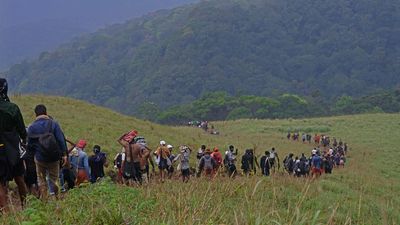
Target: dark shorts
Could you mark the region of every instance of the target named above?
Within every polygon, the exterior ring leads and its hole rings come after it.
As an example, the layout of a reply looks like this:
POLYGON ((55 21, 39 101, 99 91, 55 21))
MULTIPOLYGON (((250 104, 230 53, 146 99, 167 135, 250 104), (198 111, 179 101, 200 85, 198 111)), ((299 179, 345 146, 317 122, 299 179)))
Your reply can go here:
POLYGON ((272 168, 275 164, 275 158, 271 158, 270 157, 269 162, 272 168))
POLYGON ((14 179, 15 177, 22 176, 24 175, 25 171, 24 165, 22 160, 19 160, 16 165, 12 167, 9 163, 6 156, 2 154, 1 156, 0 154, 0 183, 4 185, 5 185, 7 181, 10 181, 14 179))
POLYGON ((264 167, 263 170, 263 175, 268 176, 270 175, 270 169, 268 167, 264 167))
POLYGON ((186 177, 190 176, 190 169, 183 169, 181 170, 182 176, 186 177))
POLYGON ((140 163, 138 162, 125 162, 124 168, 123 171, 123 177, 126 179, 132 179, 136 181, 141 182, 141 170, 140 163))
POLYGON ((174 167, 173 166, 169 166, 168 168, 167 166, 167 170, 169 174, 173 173, 174 171, 174 167))
POLYGON ((123 172, 123 176, 125 179, 129 179, 134 178, 136 173, 135 169, 134 164, 135 163, 126 161, 124 164, 123 172))
POLYGON ((161 158, 159 163, 158 167, 160 170, 164 170, 168 168, 167 159, 165 159, 161 158))
POLYGON ((37 185, 38 183, 36 170, 36 166, 34 160, 23 160, 25 161, 26 169, 24 176, 24 179, 27 186, 29 187, 35 184, 37 185))
POLYGON ((233 164, 229 164, 231 165, 228 165, 229 172, 232 173, 236 171, 236 166, 233 164))

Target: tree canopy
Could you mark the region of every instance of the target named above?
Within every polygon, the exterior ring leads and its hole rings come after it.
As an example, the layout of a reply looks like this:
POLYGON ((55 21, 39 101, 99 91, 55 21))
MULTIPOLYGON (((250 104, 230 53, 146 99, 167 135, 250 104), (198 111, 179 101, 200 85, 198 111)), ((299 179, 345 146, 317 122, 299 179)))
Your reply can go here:
MULTIPOLYGON (((313 96, 323 101, 332 101, 341 96, 358 97, 400 86, 400 46, 398 42, 400 35, 400 7, 397 0, 378 1, 374 0, 349 1, 345 0, 266 0, 211 0, 169 10, 164 10, 118 25, 114 25, 74 40, 52 52, 45 52, 32 61, 26 61, 12 67, 5 74, 16 92, 64 95, 86 100, 115 109, 124 113, 142 115, 147 109, 160 110, 191 102, 210 92, 224 91, 229 96, 219 95, 198 113, 201 117, 214 113, 213 118, 222 118, 221 112, 229 111, 229 118, 240 118, 246 114, 259 115, 278 113, 271 111, 272 105, 290 111, 309 102, 294 96, 313 96), (242 101, 244 108, 236 109, 232 112, 228 105, 221 105, 219 101, 242 95, 251 95, 275 98, 245 99, 235 99, 231 101, 242 101), (264 105, 262 109, 253 106, 264 105)), ((346 101, 344 97, 337 107, 347 109, 346 101)))

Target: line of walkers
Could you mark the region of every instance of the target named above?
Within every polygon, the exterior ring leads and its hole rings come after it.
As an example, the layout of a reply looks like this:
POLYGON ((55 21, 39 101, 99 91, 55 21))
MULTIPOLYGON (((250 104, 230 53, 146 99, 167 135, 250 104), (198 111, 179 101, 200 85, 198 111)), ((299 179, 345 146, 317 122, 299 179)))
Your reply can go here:
MULTIPOLYGON (((312 136, 313 135, 311 135, 307 133, 302 133, 301 137, 302 143, 307 143, 312 144, 312 138, 315 145, 321 145, 324 147, 332 146, 333 148, 342 147, 346 153, 348 149, 347 143, 344 143, 340 138, 338 142, 334 136, 331 141, 330 137, 324 134, 315 134, 313 139, 312 136)), ((288 132, 286 136, 287 140, 299 141, 300 139, 300 134, 297 132, 293 132, 295 133, 288 132)))
POLYGON ((63 132, 59 124, 47 114, 47 110, 45 106, 41 104, 36 106, 34 110, 36 118, 28 128, 26 128, 21 112, 18 106, 10 101, 7 94, 8 90, 8 85, 6 79, 0 78, 0 212, 8 210, 8 182, 14 180, 17 185, 22 207, 28 192, 46 200, 50 194, 57 197, 59 192, 73 188, 74 186, 86 181, 96 182, 98 178, 104 177, 104 166, 108 165, 105 153, 101 152, 100 146, 95 145, 93 149, 94 153, 90 158, 85 152, 86 141, 80 140, 76 145, 70 141, 66 140, 63 132), (68 149, 66 141, 70 143, 72 147, 68 149), (60 182, 61 190, 57 187, 60 182))
MULTIPOLYGON (((28 191, 46 201, 49 195, 57 196, 61 192, 89 181, 93 183, 105 176, 104 167, 108 166, 107 157, 98 144, 93 147, 93 155, 89 157, 85 149, 87 144, 85 140, 80 140, 76 143, 67 140, 59 124, 47 114, 47 108, 43 105, 37 105, 34 110, 36 118, 30 126, 26 129, 19 107, 10 101, 7 95, 8 87, 7 80, 0 78, 0 212, 7 210, 8 201, 7 194, 9 181, 14 180, 17 185, 22 206, 28 191), (57 183, 62 187, 60 191, 57 183), (66 147, 69 142, 70 148, 66 147)), ((121 136, 117 141, 123 148, 114 159, 114 164, 118 172, 117 178, 118 182, 133 186, 147 184, 158 165, 160 182, 173 178, 175 163, 183 182, 188 182, 191 176, 205 176, 212 179, 219 174, 226 174, 230 177, 236 176, 239 172, 236 165, 239 150, 230 145, 224 157, 217 147, 208 148, 203 144, 196 154, 197 161, 196 168, 190 167, 190 156, 193 151, 188 145, 180 145, 178 154, 174 154, 174 147, 162 140, 156 150, 152 151, 147 145, 144 137, 138 136, 138 132, 134 130, 121 136)), ((291 174, 298 176, 305 176, 311 173, 318 177, 322 172, 331 173, 333 166, 344 166, 347 145, 340 142, 331 148, 327 148, 329 137, 323 136, 325 150, 313 149, 311 157, 307 159, 306 155, 293 159, 293 154, 288 155, 283 162, 285 169, 291 174)), ((270 151, 266 151, 259 162, 253 149, 246 149, 240 160, 242 174, 247 176, 256 174, 257 169, 261 169, 261 174, 267 176, 280 169, 280 159, 274 147, 270 151)))
MULTIPOLYGON (((256 156, 253 149, 246 149, 241 158, 241 171, 237 170, 236 166, 238 151, 234 146, 230 145, 224 157, 216 146, 212 150, 203 145, 198 149, 196 156, 197 160, 196 167, 190 167, 189 160, 193 149, 185 145, 180 146, 178 154, 174 154, 174 147, 162 140, 157 148, 154 152, 148 148, 144 137, 138 136, 138 132, 135 130, 124 134, 117 140, 123 147, 121 152, 117 153, 114 159, 114 163, 115 167, 118 171, 117 179, 118 183, 125 184, 132 186, 147 184, 155 170, 155 166, 158 166, 160 182, 164 182, 166 178, 171 179, 174 173, 176 167, 183 182, 188 182, 191 176, 205 176, 211 179, 218 174, 222 174, 231 177, 241 174, 246 176, 255 175, 259 168, 262 175, 267 176, 274 173, 280 169, 280 160, 277 152, 275 148, 265 152, 259 162, 256 156), (153 168, 150 174, 150 165, 153 168)), ((309 158, 303 154, 299 157, 293 158, 295 154, 289 154, 283 161, 284 169, 290 174, 298 177, 311 175, 317 177, 324 173, 331 173, 334 167, 344 166, 345 158, 345 151, 342 145, 330 148, 325 148, 321 151, 319 147, 313 149, 309 158)))

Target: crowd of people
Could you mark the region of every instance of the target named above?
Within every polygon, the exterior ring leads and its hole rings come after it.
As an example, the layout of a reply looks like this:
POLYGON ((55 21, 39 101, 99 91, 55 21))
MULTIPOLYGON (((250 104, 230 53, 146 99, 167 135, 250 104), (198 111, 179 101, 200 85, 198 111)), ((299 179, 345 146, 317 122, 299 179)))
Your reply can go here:
POLYGON ((215 129, 214 125, 209 126, 209 122, 207 121, 200 121, 194 120, 196 121, 190 121, 186 124, 189 126, 193 127, 197 127, 203 129, 204 131, 213 135, 219 135, 219 131, 216 129, 215 129))
MULTIPOLYGON (((7 211, 8 199, 7 195, 9 182, 14 180, 17 185, 22 206, 27 194, 30 193, 46 201, 50 195, 58 199, 59 194, 82 184, 94 183, 105 176, 105 167, 109 167, 107 156, 98 144, 93 146, 93 154, 89 157, 86 149, 87 143, 83 138, 76 143, 66 139, 59 123, 48 115, 46 106, 41 104, 36 106, 34 110, 36 118, 26 129, 19 107, 10 101, 7 95, 8 89, 7 81, 0 78, 0 211, 7 211)), ((240 159, 239 150, 232 145, 228 146, 224 156, 217 147, 209 147, 202 145, 196 152, 196 162, 190 163, 193 149, 187 145, 181 145, 176 152, 173 146, 162 139, 154 151, 149 148, 144 137, 139 135, 139 131, 133 130, 120 136, 116 141, 122 146, 121 151, 113 158, 114 167, 117 172, 116 179, 118 183, 130 186, 137 186, 149 184, 155 174, 156 167, 158 167, 158 180, 162 183, 167 179, 178 177, 186 183, 193 177, 205 176, 212 180, 219 175, 234 177, 238 175, 251 176, 257 174, 258 169, 263 176, 269 176, 280 169, 280 161, 277 150, 273 147, 258 160, 254 149, 246 149, 240 159), (240 170, 235 166, 240 163, 240 170)), ((283 161, 284 168, 290 174, 296 176, 312 176, 316 177, 324 173, 331 173, 333 167, 344 166, 347 149, 347 144, 340 142, 336 143, 335 137, 331 148, 329 137, 325 135, 315 135, 315 143, 319 146, 322 142, 322 146, 313 149, 309 158, 303 154, 295 159, 293 154, 289 154, 283 161)), ((288 139, 298 140, 298 134, 288 135, 288 139)), ((311 140, 306 134, 304 142, 311 140)))
MULTIPOLYGON (((302 176, 308 176, 311 172, 314 176, 318 176, 324 173, 332 173, 333 168, 344 167, 346 160, 346 155, 348 151, 348 145, 341 140, 337 141, 337 139, 333 136, 332 143, 329 136, 322 134, 314 134, 314 144, 319 147, 312 148, 311 155, 308 159, 303 152, 300 156, 296 156, 292 153, 285 157, 284 161, 284 165, 285 169, 288 173, 299 177, 302 176)), ((288 140, 299 141, 299 132, 292 133, 288 132, 287 137, 288 140)), ((312 136, 306 133, 302 133, 301 137, 303 143, 311 143, 312 136)))
POLYGON ((8 183, 14 179, 17 186, 22 206, 28 193, 35 195, 40 198, 46 200, 49 196, 53 196, 57 197, 59 193, 75 187, 85 182, 95 182, 100 178, 105 176, 104 167, 108 166, 106 154, 102 152, 100 145, 94 145, 93 150, 93 154, 89 157, 85 151, 86 144, 86 140, 81 140, 76 144, 66 139, 60 125, 48 115, 46 106, 42 104, 37 105, 34 109, 36 117, 34 121, 26 128, 21 112, 18 106, 10 101, 8 95, 8 85, 6 79, 0 78, 0 212, 7 211, 8 207, 8 183), (72 146, 67 149, 67 142, 72 146), (61 188, 59 191, 58 182, 61 188))
MULTIPOLYGON (((138 135, 138 131, 132 131, 121 136, 117 141, 123 146, 122 151, 115 156, 114 160, 114 164, 118 171, 117 181, 122 184, 133 185, 137 185, 148 184, 150 179, 150 165, 152 169, 154 175, 155 167, 158 166, 160 182, 164 182, 166 178, 179 177, 185 182, 188 182, 191 176, 199 177, 204 176, 212 179, 218 175, 233 177, 237 175, 249 176, 257 174, 258 169, 261 175, 268 176, 280 170, 280 161, 277 150, 273 147, 262 155, 259 162, 253 149, 246 149, 240 159, 238 157, 239 150, 232 145, 229 146, 224 156, 217 147, 209 148, 205 145, 201 146, 196 153, 196 160, 194 168, 190 166, 190 156, 193 150, 186 145, 179 146, 178 154, 174 154, 174 147, 162 140, 155 152, 148 148, 145 139, 138 135), (240 170, 236 168, 236 164, 240 164, 240 170), (127 155, 130 154, 129 161, 127 155), (174 173, 177 169, 178 173, 174 173)), ((318 147, 313 148, 309 157, 303 153, 299 156, 295 157, 292 152, 283 159, 283 169, 289 174, 297 177, 306 176, 318 177, 323 173, 332 173, 333 168, 343 167, 346 161, 347 145, 341 142, 336 146, 329 146, 321 147, 318 143, 318 147)))

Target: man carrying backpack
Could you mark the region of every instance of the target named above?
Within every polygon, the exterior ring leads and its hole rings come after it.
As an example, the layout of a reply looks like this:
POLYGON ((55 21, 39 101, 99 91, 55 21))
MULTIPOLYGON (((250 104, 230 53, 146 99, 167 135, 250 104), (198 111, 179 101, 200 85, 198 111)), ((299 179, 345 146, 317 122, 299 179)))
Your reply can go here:
POLYGON ((319 152, 314 153, 314 151, 311 160, 312 173, 313 177, 317 177, 321 175, 322 173, 322 159, 319 154, 319 152))
POLYGON ((309 165, 309 161, 303 152, 302 155, 300 158, 300 163, 299 167, 301 171, 301 175, 304 176, 308 176, 309 174, 309 169, 310 171, 309 165))
POLYGON ((286 171, 291 175, 292 175, 294 170, 294 166, 293 153, 291 153, 284 159, 284 163, 283 161, 286 171))
POLYGON ((98 178, 103 178, 105 175, 104 171, 104 167, 108 167, 108 163, 107 161, 106 154, 103 152, 101 152, 101 148, 99 145, 95 145, 93 148, 94 155, 91 156, 88 161, 91 173, 91 177, 90 178, 91 183, 95 183, 96 182, 98 178))
POLYGON ((85 148, 87 144, 85 140, 79 140, 77 144, 73 150, 72 151, 70 156, 70 161, 73 172, 75 174, 76 182, 75 180, 76 186, 78 186, 82 183, 90 181, 90 169, 89 164, 88 157, 85 151, 85 148))
POLYGON ((214 171, 217 166, 217 164, 214 158, 212 157, 211 156, 211 151, 212 150, 208 149, 205 151, 205 155, 200 159, 199 166, 199 170, 198 177, 204 170, 205 175, 209 177, 209 178, 213 178, 214 174, 214 171))
POLYGON ((19 146, 21 141, 25 144, 27 135, 24 122, 19 108, 15 103, 11 103, 7 95, 8 89, 8 85, 6 80, 0 77, 0 212, 4 209, 6 212, 8 199, 7 196, 7 183, 13 179, 17 184, 22 206, 26 197, 27 189, 24 180, 24 167, 23 162, 20 158, 19 146))
POLYGON ((255 156, 254 157, 254 153, 253 149, 247 149, 242 157, 242 169, 244 174, 247 175, 252 174, 252 175, 256 174, 256 166, 259 167, 258 162, 255 156))
POLYGON ((67 148, 64 135, 58 123, 48 116, 46 107, 41 104, 35 107, 36 120, 28 127, 28 151, 34 152, 35 156, 36 169, 38 178, 40 197, 43 199, 47 199, 47 187, 46 176, 48 175, 49 180, 54 189, 54 193, 57 198, 58 192, 58 186, 55 184, 59 176, 60 162, 61 158, 63 158, 64 162, 67 162, 67 148))
POLYGON ((219 150, 216 146, 211 154, 211 158, 212 156, 216 162, 216 172, 218 171, 221 166, 223 162, 222 155, 219 151, 219 150))

